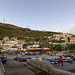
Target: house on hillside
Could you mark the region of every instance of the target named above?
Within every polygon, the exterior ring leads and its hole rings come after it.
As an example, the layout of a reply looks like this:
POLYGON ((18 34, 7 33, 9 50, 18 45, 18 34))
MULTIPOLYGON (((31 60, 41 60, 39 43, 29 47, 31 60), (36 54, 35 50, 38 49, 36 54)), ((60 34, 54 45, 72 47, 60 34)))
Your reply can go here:
POLYGON ((68 37, 72 38, 73 34, 71 33, 67 33, 67 37, 68 37))
POLYGON ((71 38, 70 41, 71 44, 75 44, 75 38, 71 38))
POLYGON ((13 37, 9 39, 11 40, 9 41, 16 41, 17 39, 17 37, 13 37))
POLYGON ((63 33, 63 37, 68 38, 66 37, 70 37, 71 38, 73 34, 69 33, 63 33))
POLYGON ((40 44, 33 44, 33 48, 39 48, 40 46, 40 44))
POLYGON ((4 49, 9 49, 9 45, 0 45, 1 48, 4 49))
POLYGON ((19 49, 23 49, 23 45, 25 44, 25 40, 18 40, 17 45, 17 46, 19 49))
POLYGON ((68 44, 68 39, 66 37, 65 42, 65 44, 68 44))
POLYGON ((27 48, 33 48, 33 45, 28 45, 27 48))
POLYGON ((60 37, 55 37, 55 40, 60 40, 60 37))
POLYGON ((28 45, 27 48, 40 48, 40 44, 34 44, 32 45, 28 45))
POLYGON ((5 37, 4 36, 3 41, 7 41, 8 42, 9 41, 9 37, 5 37))

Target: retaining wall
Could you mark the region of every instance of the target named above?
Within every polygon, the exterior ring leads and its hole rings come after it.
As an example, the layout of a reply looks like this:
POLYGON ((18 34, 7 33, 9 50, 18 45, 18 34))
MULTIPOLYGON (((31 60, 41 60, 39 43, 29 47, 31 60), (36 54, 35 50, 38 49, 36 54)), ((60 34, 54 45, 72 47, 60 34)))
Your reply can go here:
POLYGON ((53 66, 48 60, 48 62, 44 62, 32 60, 29 60, 28 58, 27 62, 32 65, 47 72, 51 74, 49 75, 75 75, 75 73, 70 72, 58 69, 53 66))

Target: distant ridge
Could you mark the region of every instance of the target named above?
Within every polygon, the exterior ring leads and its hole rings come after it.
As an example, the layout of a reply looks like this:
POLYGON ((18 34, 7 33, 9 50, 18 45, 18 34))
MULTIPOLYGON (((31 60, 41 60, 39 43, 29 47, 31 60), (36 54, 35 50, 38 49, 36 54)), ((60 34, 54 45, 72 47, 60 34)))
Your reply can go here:
POLYGON ((0 28, 1 26, 5 27, 16 28, 21 28, 23 27, 19 27, 11 24, 1 23, 0 24, 0 28))

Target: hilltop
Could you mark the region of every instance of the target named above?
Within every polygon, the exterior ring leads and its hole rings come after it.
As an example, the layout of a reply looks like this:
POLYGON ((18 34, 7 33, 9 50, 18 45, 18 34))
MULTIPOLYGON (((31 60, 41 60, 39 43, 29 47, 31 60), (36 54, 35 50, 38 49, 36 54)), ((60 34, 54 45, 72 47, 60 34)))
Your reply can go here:
POLYGON ((8 28, 6 27, 13 28, 22 28, 14 25, 2 23, 0 23, 0 27, 4 27, 8 28))
MULTIPOLYGON (((3 37, 7 36, 11 38, 12 37, 17 37, 19 39, 24 39, 30 40, 34 39, 35 40, 39 40, 39 39, 43 40, 44 37, 51 36, 53 36, 53 34, 60 34, 60 33, 48 31, 49 32, 45 31, 38 31, 32 30, 28 28, 24 28, 13 25, 10 24, 0 23, 0 39, 3 39, 3 37), (28 38, 29 39, 27 39, 27 38, 28 38)), ((45 41, 46 39, 47 38, 44 39, 45 41)))

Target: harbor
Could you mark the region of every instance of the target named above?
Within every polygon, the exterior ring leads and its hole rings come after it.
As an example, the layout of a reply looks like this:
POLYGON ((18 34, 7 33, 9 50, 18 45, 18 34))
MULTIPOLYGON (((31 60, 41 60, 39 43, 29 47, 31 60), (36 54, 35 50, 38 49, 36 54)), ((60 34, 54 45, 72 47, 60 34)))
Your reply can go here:
POLYGON ((0 0, 0 75, 75 75, 75 0, 0 0))
POLYGON ((8 53, 3 54, 7 57, 7 62, 4 64, 3 64, 5 71, 4 75, 5 74, 10 75, 14 75, 12 74, 16 75, 20 74, 21 75, 42 75, 44 70, 45 73, 48 73, 48 75, 52 74, 50 73, 52 72, 49 73, 51 65, 52 66, 57 69, 64 71, 71 72, 71 73, 75 73, 75 61, 72 61, 72 63, 67 63, 69 62, 65 61, 64 62, 65 58, 62 62, 58 62, 57 60, 54 59, 59 58, 59 56, 63 56, 64 51, 60 51, 62 52, 59 52, 55 55, 51 56, 53 55, 45 54, 46 53, 39 55, 40 54, 34 55, 26 55, 28 54, 24 55, 24 54, 20 57, 19 58, 20 54, 6 54, 8 53), (63 67, 62 65, 63 62, 63 67), (15 59, 16 58, 18 59, 15 59), (42 65, 43 64, 45 65, 42 65), (41 67, 38 67, 39 66, 41 67))

